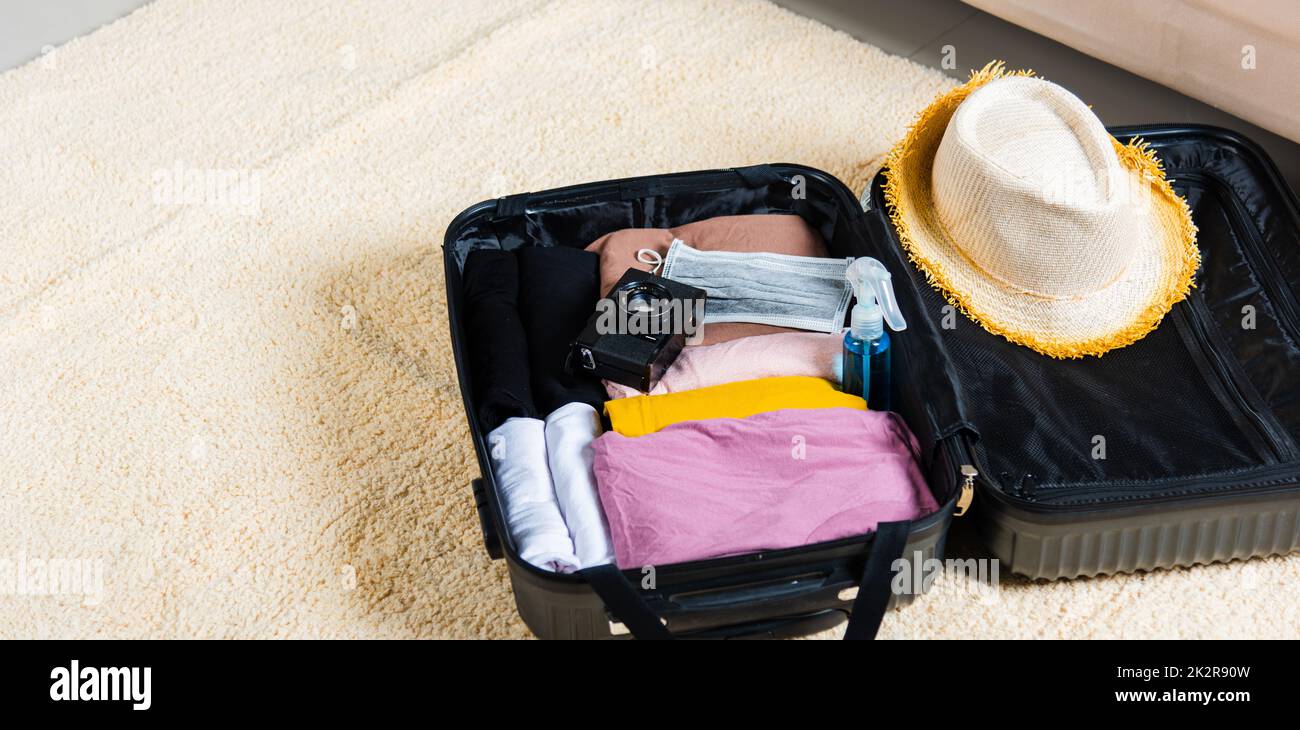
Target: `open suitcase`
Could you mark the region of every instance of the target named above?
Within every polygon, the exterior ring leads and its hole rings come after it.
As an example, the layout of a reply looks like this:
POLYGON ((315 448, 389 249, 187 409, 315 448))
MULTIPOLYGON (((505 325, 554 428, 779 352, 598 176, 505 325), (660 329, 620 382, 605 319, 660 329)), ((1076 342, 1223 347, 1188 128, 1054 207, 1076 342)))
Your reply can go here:
POLYGON ((890 589, 891 565, 900 555, 941 558, 950 521, 971 506, 977 529, 1007 569, 1034 578, 1064 578, 1213 562, 1291 552, 1300 540, 1300 205, 1260 147, 1226 130, 1192 126, 1140 126, 1109 130, 1121 141, 1140 135, 1157 151, 1177 192, 1187 199, 1198 228, 1203 264, 1194 290, 1143 340, 1095 359, 1054 360, 994 336, 950 308, 901 252, 885 210, 880 175, 860 198, 824 171, 788 164, 652 176, 586 184, 482 202, 459 214, 446 232, 444 255, 449 318, 460 384, 482 474, 472 485, 487 552, 507 562, 519 613, 539 638, 787 637, 819 631, 850 619, 849 637, 872 636, 887 607, 913 600, 890 589), (833 256, 874 256, 889 268, 909 329, 894 340, 894 404, 923 447, 922 469, 941 510, 913 523, 884 523, 875 533, 829 543, 660 567, 653 588, 643 589, 637 571, 600 570, 576 575, 551 574, 521 561, 504 526, 466 364, 460 271, 467 254, 477 248, 565 245, 581 247, 610 231, 630 227, 670 227, 715 215, 793 212, 821 232, 833 256))

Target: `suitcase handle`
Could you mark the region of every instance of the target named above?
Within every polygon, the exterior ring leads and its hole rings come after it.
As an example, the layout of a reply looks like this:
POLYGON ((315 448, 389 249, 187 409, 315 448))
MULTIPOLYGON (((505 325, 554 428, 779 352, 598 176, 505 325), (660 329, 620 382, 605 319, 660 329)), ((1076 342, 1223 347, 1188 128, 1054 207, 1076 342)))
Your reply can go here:
MULTIPOLYGON (((871 551, 866 563, 853 604, 844 636, 844 640, 869 640, 876 636, 890 599, 894 563, 903 556, 910 531, 910 522, 902 521, 878 524, 871 551)), ((634 638, 645 640, 666 640, 675 638, 664 620, 656 615, 626 576, 614 565, 608 564, 579 571, 605 604, 607 610, 625 626, 634 638)))
POLYGON ((481 478, 471 480, 471 488, 479 521, 485 549, 491 559, 495 560, 503 558, 504 554, 501 540, 491 516, 486 490, 485 481, 481 478))
MULTIPOLYGON (((680 191, 688 188, 692 183, 675 180, 636 178, 619 182, 619 194, 622 201, 629 201, 649 197, 655 197, 663 194, 668 190, 680 191)), ((766 164, 760 164, 746 167, 733 168, 723 171, 737 176, 746 187, 755 189, 771 185, 783 185, 789 182, 774 166, 766 164)))

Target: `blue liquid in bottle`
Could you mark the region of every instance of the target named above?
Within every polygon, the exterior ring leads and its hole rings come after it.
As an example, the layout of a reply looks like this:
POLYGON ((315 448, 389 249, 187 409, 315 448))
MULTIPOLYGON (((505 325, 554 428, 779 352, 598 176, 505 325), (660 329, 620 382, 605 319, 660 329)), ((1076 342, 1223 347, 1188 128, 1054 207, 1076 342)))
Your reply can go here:
POLYGON ((885 325, 896 331, 905 330, 906 324, 893 293, 890 275, 881 262, 869 257, 861 257, 853 260, 846 270, 846 278, 852 287, 856 301, 851 314, 851 325, 843 340, 843 391, 865 398, 869 409, 877 411, 892 411, 892 391, 891 340, 885 325))
POLYGON ((879 411, 891 410, 892 373, 890 351, 890 339, 887 331, 882 331, 878 339, 868 340, 855 337, 851 331, 844 336, 843 363, 843 391, 863 397, 866 401, 869 409, 879 411))

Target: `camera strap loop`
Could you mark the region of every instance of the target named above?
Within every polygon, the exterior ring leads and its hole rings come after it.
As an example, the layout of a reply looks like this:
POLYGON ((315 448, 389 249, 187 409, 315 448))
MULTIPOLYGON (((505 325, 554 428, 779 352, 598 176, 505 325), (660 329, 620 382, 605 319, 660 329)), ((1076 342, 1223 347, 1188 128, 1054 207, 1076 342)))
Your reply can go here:
POLYGON ((657 275, 664 261, 663 257, 657 250, 646 248, 637 250, 636 259, 639 263, 651 265, 653 266, 649 273, 657 275))

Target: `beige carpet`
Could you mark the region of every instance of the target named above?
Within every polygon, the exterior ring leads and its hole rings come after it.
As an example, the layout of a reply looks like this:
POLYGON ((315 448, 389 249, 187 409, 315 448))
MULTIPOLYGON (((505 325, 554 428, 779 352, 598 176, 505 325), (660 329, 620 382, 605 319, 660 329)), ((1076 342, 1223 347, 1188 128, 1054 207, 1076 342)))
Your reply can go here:
MULTIPOLYGON (((948 80, 766 3, 459 0, 342 3, 163 0, 0 78, 0 385, 0 637, 524 637, 502 566, 484 555, 467 484, 476 471, 450 357, 438 247, 449 219, 469 204, 505 193, 619 176, 774 161, 797 161, 827 169, 858 189, 914 112, 948 80)), ((991 602, 945 587, 885 622, 884 636, 1296 636, 1300 559, 1276 559, 1147 576, 1009 587, 991 602)))

